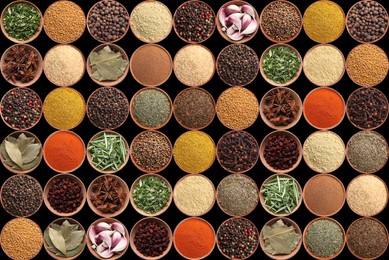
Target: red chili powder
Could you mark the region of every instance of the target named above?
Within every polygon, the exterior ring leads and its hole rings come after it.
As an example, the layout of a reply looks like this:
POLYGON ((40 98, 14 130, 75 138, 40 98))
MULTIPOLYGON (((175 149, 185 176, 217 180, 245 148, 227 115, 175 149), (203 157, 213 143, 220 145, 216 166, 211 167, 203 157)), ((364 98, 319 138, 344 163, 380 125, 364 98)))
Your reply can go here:
POLYGON ((314 127, 327 129, 336 126, 342 119, 344 115, 345 109, 345 105, 341 95, 334 90, 330 88, 319 88, 309 93, 304 102, 304 113, 306 118, 308 122, 312 124, 314 127))

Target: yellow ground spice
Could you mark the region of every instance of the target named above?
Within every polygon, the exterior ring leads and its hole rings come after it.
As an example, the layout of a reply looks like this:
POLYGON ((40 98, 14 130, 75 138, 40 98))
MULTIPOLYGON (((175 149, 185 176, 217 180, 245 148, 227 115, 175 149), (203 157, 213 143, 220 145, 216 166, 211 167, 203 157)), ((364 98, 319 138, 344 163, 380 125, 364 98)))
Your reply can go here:
POLYGON ((86 18, 84 13, 81 7, 71 1, 57 1, 50 5, 45 12, 44 17, 44 28, 47 35, 54 41, 60 43, 70 43, 75 41, 80 38, 83 33, 85 29, 86 23, 86 18))
POLYGON ((25 218, 16 218, 9 221, 3 228, 1 232, 1 245, 6 255, 12 259, 19 260, 28 260, 34 258, 38 254, 41 249, 43 243, 43 239, 42 232, 39 226, 33 221, 29 219, 25 218))
POLYGON ((47 122, 54 128, 63 130, 66 129, 71 129, 75 127, 83 120, 85 113, 85 102, 81 94, 76 90, 72 88, 57 88, 49 93, 46 97, 43 106, 43 110, 44 116, 47 122))
POLYGON ((214 161, 215 157, 215 145, 211 137, 207 134, 201 131, 188 131, 180 136, 176 141, 174 145, 173 153, 174 159, 177 165, 184 171, 191 173, 200 173, 205 171, 211 166, 214 161))
POLYGON ((384 80, 388 73, 389 66, 388 62, 388 58, 384 50, 377 46, 373 44, 361 44, 352 49, 347 58, 346 62, 346 66, 347 72, 352 81, 357 84, 361 86, 371 87, 379 84, 384 80))
POLYGON ((345 15, 342 9, 339 5, 334 2, 325 0, 321 0, 315 2, 308 7, 305 12, 303 18, 303 23, 304 29, 307 35, 313 40, 320 43, 327 43, 331 42, 335 40, 341 35, 344 30, 345 24, 345 15))

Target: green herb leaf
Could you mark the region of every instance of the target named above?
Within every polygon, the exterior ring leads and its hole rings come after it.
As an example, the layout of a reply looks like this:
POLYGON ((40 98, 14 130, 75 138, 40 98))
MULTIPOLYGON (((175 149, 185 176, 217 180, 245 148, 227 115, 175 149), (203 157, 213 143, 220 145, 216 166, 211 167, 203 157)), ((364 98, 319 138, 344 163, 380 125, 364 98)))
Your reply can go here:
POLYGON ((23 160, 22 155, 17 145, 5 140, 5 145, 6 151, 12 161, 21 168, 23 167, 23 160))
POLYGON ((124 60, 122 54, 114 51, 107 45, 102 49, 98 52, 93 52, 90 56, 90 64, 92 71, 92 78, 93 78, 99 81, 112 81, 116 80, 121 76, 122 76, 129 63, 127 60, 124 60))
POLYGON ((85 231, 81 230, 72 230, 66 240, 66 250, 69 251, 73 250, 78 247, 81 243, 84 237, 85 233, 85 231))
POLYGON ((58 231, 50 227, 49 228, 49 235, 50 239, 53 244, 60 252, 66 256, 66 245, 65 240, 60 231, 58 231))
POLYGON ((23 164, 29 163, 36 159, 39 154, 41 149, 41 145, 39 144, 28 144, 26 147, 26 148, 22 153, 23 164))

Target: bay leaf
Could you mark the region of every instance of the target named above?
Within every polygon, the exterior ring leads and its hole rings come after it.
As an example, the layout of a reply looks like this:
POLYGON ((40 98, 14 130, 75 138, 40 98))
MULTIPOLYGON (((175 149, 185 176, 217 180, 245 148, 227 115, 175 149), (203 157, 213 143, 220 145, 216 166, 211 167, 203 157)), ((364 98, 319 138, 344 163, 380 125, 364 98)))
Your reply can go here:
POLYGON ((84 237, 85 233, 85 231, 81 230, 75 230, 71 231, 69 236, 67 240, 66 241, 66 250, 69 251, 74 249, 78 247, 81 243, 84 237))
POLYGON ((270 242, 268 242, 267 246, 265 243, 265 246, 264 251, 268 253, 269 254, 274 255, 274 251, 271 245, 270 246, 270 242))
POLYGON ((10 135, 7 139, 7 141, 8 141, 15 144, 17 143, 17 139, 15 137, 11 136, 10 135))
POLYGON ((37 143, 33 143, 35 144, 27 144, 27 145, 24 151, 22 152, 23 164, 28 163, 34 160, 39 154, 41 150, 41 145, 37 143))
POLYGON ((12 161, 16 164, 21 168, 23 167, 23 162, 22 155, 19 149, 16 144, 9 142, 10 141, 5 140, 5 146, 7 153, 12 161))
POLYGON ((64 257, 66 256, 62 254, 53 244, 49 236, 49 229, 47 228, 44 232, 44 237, 45 241, 48 246, 47 249, 53 253, 62 257, 64 257))
POLYGON ((276 237, 273 237, 269 238, 270 245, 271 245, 274 251, 274 254, 290 254, 291 252, 290 248, 290 244, 288 243, 284 240, 280 238, 275 236, 276 237))
POLYGON ((76 255, 84 248, 85 244, 86 243, 81 243, 79 246, 74 249, 67 252, 67 257, 72 257, 76 255))
POLYGON ((50 227, 49 228, 49 236, 53 244, 60 252, 66 256, 66 245, 65 240, 60 231, 58 231, 50 227))
POLYGON ((111 66, 107 64, 103 63, 99 63, 95 65, 97 66, 96 67, 98 72, 104 80, 117 80, 118 78, 115 69, 111 66))
POLYGON ((32 161, 28 163, 24 164, 22 170, 29 170, 34 167, 38 164, 41 158, 41 154, 40 156, 38 156, 32 161))
POLYGON ((60 231, 62 235, 65 240, 65 244, 66 242, 66 241, 70 235, 70 234, 72 230, 70 224, 68 220, 66 220, 61 224, 60 231))
POLYGON ((24 152, 28 145, 29 144, 34 142, 34 138, 32 137, 28 137, 23 133, 21 134, 20 134, 16 141, 16 143, 18 147, 22 154, 24 152))

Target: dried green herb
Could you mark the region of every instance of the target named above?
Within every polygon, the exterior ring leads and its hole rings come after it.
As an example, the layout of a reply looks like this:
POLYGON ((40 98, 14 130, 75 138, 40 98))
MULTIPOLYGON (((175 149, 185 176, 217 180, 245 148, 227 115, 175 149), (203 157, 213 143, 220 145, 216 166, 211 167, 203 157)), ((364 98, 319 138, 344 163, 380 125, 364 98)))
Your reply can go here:
POLYGON ((4 159, 4 163, 16 170, 28 170, 32 168, 37 165, 41 157, 41 144, 37 143, 35 137, 28 137, 22 132, 17 139, 13 137, 7 137, 4 141, 0 146, 0 151, 4 159))
POLYGON ((288 226, 280 219, 270 226, 266 224, 263 230, 263 239, 265 243, 265 247, 264 251, 272 255, 278 255, 282 254, 285 255, 289 254, 296 248, 298 244, 301 239, 301 234, 298 234, 293 226, 288 226))
POLYGON ((45 230, 44 234, 44 238, 48 246, 48 250, 61 257, 71 257, 77 255, 83 248, 85 244, 82 242, 86 231, 82 230, 78 224, 70 224, 68 220, 66 220, 60 225, 56 224, 52 224, 45 230))
POLYGON ((123 55, 119 52, 113 51, 107 44, 104 48, 97 52, 92 52, 90 56, 90 63, 92 71, 92 78, 101 81, 112 81, 116 80, 121 76, 122 76, 129 63, 128 60, 123 59, 123 55))
POLYGON ((263 69, 266 76, 268 78, 274 82, 279 84, 283 84, 288 82, 294 78, 297 74, 301 63, 301 61, 296 52, 292 49, 286 46, 275 46, 268 51, 265 55, 263 62, 263 69))

